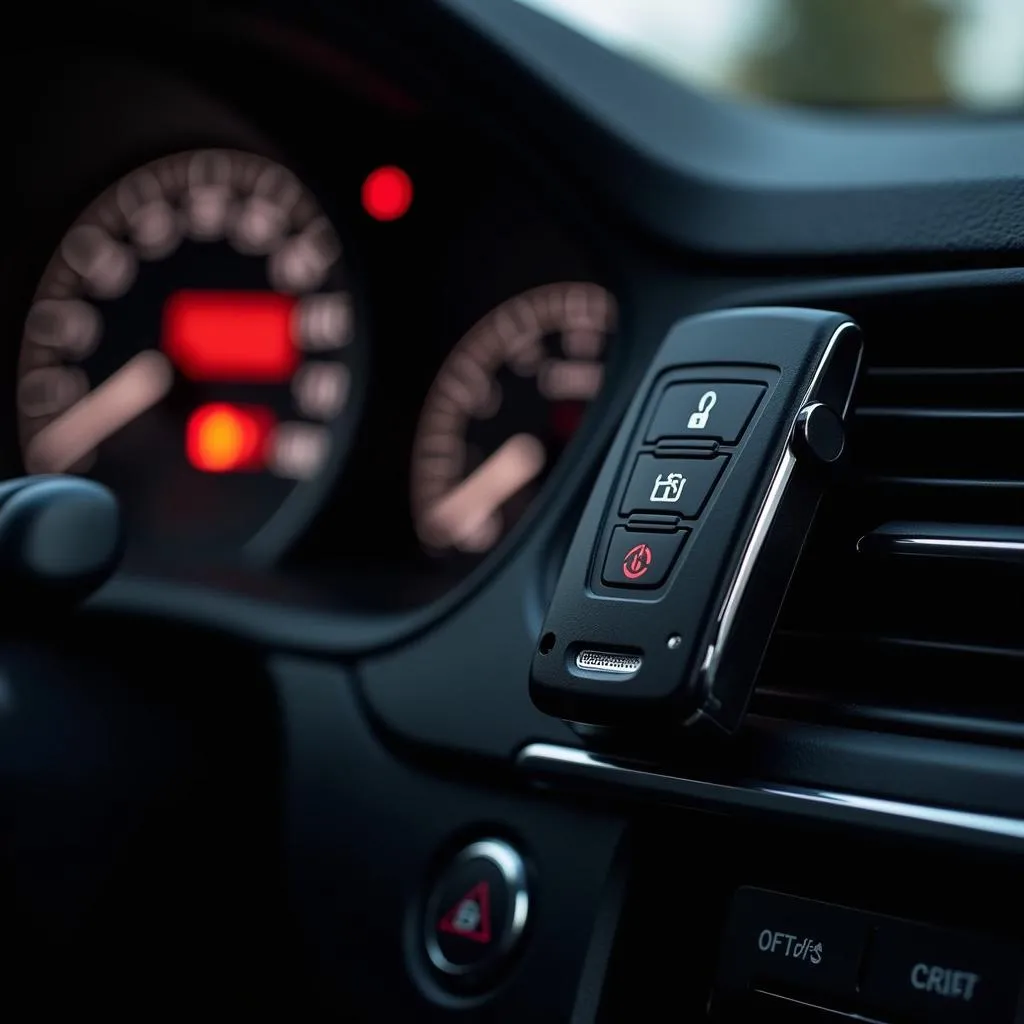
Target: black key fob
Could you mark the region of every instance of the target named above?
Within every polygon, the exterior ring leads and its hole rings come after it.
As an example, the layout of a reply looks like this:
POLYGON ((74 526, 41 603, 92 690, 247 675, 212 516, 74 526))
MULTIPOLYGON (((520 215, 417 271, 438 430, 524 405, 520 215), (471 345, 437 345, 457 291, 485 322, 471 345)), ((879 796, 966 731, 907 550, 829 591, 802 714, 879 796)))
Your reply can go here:
POLYGON ((862 356, 861 332, 849 318, 834 312, 789 308, 752 308, 699 315, 676 324, 663 343, 616 436, 578 526, 559 579, 532 665, 530 693, 539 709, 575 724, 631 731, 711 726, 713 732, 732 732, 743 718, 768 641, 832 467, 844 450, 845 422, 862 356))

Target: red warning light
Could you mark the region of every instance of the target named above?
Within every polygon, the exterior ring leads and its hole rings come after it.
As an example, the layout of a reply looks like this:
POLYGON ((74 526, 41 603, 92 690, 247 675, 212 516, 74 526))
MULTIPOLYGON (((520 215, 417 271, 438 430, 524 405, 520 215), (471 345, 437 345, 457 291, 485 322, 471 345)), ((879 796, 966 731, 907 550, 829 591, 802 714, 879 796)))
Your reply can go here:
POLYGON ((636 545, 628 551, 623 561, 623 573, 626 578, 633 580, 642 577, 649 569, 653 561, 653 556, 649 546, 641 543, 636 545))
POLYGON ((398 166, 382 166, 371 172, 363 183, 361 196, 363 208, 370 216, 379 221, 394 221, 405 215, 411 206, 413 198, 413 186, 409 175, 398 166))
POLYGON ((163 310, 162 348, 185 376, 194 381, 224 380, 275 383, 289 381, 298 364, 299 354, 292 337, 292 315, 296 301, 294 297, 267 291, 230 291, 182 290, 171 295, 163 310))
POLYGON ((442 918, 438 924, 440 930, 477 943, 486 944, 491 941, 492 935, 489 885, 485 880, 473 886, 442 918))
POLYGON ((264 466, 267 443, 275 424, 275 417, 269 409, 261 406, 241 406, 224 403, 214 403, 201 406, 190 415, 186 429, 186 455, 191 465, 199 471, 216 473, 261 470, 264 466))

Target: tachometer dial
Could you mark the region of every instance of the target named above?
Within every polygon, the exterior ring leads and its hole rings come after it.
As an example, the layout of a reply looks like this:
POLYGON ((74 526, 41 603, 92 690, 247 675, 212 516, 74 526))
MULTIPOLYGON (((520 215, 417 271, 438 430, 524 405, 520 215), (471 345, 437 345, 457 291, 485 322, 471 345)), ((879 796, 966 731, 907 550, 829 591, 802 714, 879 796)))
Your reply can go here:
POLYGON ((128 521, 131 550, 174 556, 188 553, 229 554, 254 543, 269 552, 286 544, 338 453, 358 378, 352 302, 337 232, 309 191, 287 169, 256 155, 223 150, 178 153, 134 171, 100 196, 68 231, 43 276, 26 319, 21 351, 17 400, 23 460, 29 473, 83 472, 111 486, 123 501, 128 521))
POLYGON ((502 304, 468 332, 445 361, 427 396, 414 443, 411 488, 414 520, 419 538, 428 551, 479 554, 491 549, 525 512, 543 480, 577 428, 587 404, 597 395, 602 382, 607 339, 615 325, 615 303, 608 291, 591 283, 561 283, 535 288, 502 304))

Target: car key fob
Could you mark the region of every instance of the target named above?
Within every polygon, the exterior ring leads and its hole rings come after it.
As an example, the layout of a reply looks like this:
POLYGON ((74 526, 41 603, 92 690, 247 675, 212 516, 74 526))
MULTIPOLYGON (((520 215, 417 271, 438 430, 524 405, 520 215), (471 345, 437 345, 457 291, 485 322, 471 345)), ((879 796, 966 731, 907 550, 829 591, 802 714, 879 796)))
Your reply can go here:
POLYGON ((579 726, 646 732, 681 727, 732 733, 742 719, 784 597, 828 478, 827 469, 843 454, 845 422, 862 356, 861 332, 849 317, 833 312, 793 308, 747 308, 694 316, 675 325, 661 346, 613 442, 571 543, 532 662, 530 693, 538 709, 579 726))

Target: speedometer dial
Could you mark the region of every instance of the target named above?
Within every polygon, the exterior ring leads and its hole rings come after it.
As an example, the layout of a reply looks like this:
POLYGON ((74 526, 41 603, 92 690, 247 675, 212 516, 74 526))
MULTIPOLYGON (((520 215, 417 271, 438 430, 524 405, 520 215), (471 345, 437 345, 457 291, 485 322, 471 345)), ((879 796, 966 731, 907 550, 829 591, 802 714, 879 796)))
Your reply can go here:
POLYGON ((531 290, 501 305, 473 328, 452 351, 432 385, 420 419, 414 445, 411 488, 414 518, 419 539, 429 551, 479 554, 492 548, 528 508, 543 480, 577 428, 587 404, 597 395, 602 383, 606 343, 615 322, 615 303, 608 291, 591 283, 559 283, 531 290))
POLYGON ((286 169, 260 156, 232 151, 205 150, 175 154, 131 173, 98 198, 69 230, 45 272, 26 319, 20 359, 18 391, 19 431, 26 470, 35 473, 71 472, 87 474, 111 486, 123 501, 132 550, 168 555, 236 552, 249 544, 278 549, 293 533, 340 449, 343 422, 351 412, 356 366, 351 298, 337 232, 308 190, 286 169))

